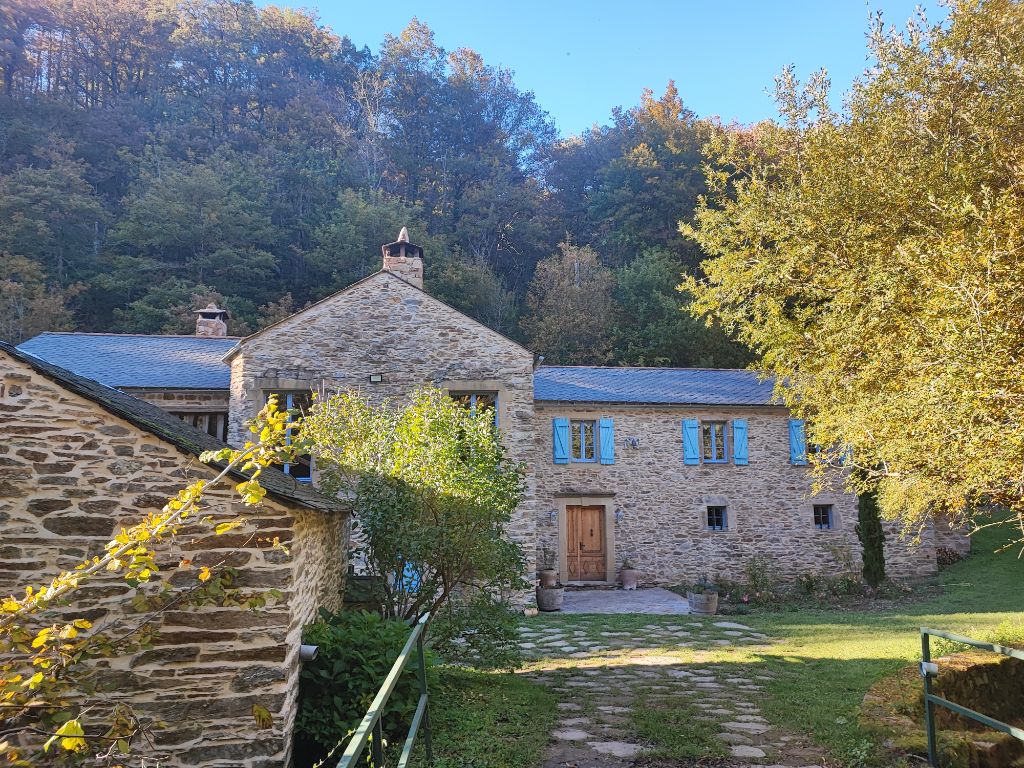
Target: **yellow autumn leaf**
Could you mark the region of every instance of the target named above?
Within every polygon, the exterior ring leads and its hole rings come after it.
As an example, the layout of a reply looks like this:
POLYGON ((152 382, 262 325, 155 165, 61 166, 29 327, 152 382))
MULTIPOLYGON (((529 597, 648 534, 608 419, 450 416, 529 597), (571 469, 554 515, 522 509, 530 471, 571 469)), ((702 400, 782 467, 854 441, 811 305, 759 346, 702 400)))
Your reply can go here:
POLYGON ((49 739, 44 745, 43 750, 47 751, 54 741, 59 738, 61 748, 67 751, 82 751, 86 749, 87 745, 84 736, 84 731, 80 723, 76 718, 68 721, 58 728, 54 736, 49 739))
POLYGON ((205 566, 202 566, 199 571, 198 578, 201 582, 205 582, 209 580, 211 576, 211 573, 209 568, 205 566))

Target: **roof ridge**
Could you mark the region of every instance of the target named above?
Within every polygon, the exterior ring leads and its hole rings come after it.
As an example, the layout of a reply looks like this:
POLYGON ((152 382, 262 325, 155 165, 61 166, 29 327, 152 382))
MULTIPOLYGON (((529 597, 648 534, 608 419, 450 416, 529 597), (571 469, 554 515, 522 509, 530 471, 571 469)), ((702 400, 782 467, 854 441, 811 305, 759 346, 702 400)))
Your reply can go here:
POLYGON ((245 337, 237 336, 201 336, 193 334, 154 334, 132 333, 97 332, 63 331, 44 331, 20 344, 25 344, 41 336, 103 336, 149 338, 185 338, 205 341, 216 340, 238 340, 245 337))
POLYGON ((542 364, 535 370, 551 369, 600 370, 643 371, 689 371, 726 372, 763 373, 763 371, 747 368, 698 367, 687 367, 683 366, 677 367, 643 366, 599 366, 577 365, 550 365, 542 364))

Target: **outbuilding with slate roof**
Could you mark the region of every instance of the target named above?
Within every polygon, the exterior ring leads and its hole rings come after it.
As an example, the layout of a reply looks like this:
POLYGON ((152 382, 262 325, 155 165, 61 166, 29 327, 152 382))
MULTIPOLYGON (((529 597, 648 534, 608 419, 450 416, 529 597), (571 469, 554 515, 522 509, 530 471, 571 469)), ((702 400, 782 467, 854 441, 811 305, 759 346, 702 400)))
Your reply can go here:
MULTIPOLYGON (((339 608, 345 568, 348 511, 346 505, 277 470, 266 469, 260 479, 268 494, 260 508, 242 508, 230 487, 208 493, 203 511, 217 520, 246 516, 248 523, 237 531, 217 537, 205 526, 182 532, 159 548, 159 566, 175 584, 196 583, 196 569, 206 564, 217 572, 225 565, 238 569, 234 585, 245 590, 279 591, 280 597, 258 612, 212 606, 163 612, 155 624, 158 634, 149 649, 136 656, 106 659, 121 695, 140 717, 154 723, 153 739, 169 766, 281 766, 289 764, 292 727, 296 712, 301 632, 321 607, 339 608), (258 723, 253 717, 254 706, 270 711, 271 723, 258 723), (267 546, 274 537, 288 550, 267 546), (191 560, 190 571, 178 566, 191 560)), ((0 597, 22 592, 26 586, 46 583, 60 570, 100 552, 121 526, 134 524, 194 480, 213 477, 217 470, 196 460, 201 451, 221 448, 225 444, 149 403, 0 343, 0 577, 0 597)), ((111 576, 87 585, 89 617, 96 623, 140 622, 131 606, 132 588, 122 580, 111 576)))

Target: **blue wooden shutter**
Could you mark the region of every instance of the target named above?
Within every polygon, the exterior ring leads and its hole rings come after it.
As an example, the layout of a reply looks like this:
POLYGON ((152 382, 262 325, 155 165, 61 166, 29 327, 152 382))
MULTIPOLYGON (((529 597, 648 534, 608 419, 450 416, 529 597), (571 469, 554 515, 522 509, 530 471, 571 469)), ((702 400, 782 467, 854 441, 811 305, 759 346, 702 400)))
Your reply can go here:
POLYGON ((742 419, 734 419, 732 423, 733 429, 733 460, 735 465, 748 465, 748 457, 747 422, 742 419))
POLYGON ((789 419, 789 426, 790 454, 790 463, 796 465, 807 465, 807 460, 805 425, 804 420, 796 419, 789 419))
POLYGON ((684 464, 691 465, 696 465, 700 463, 699 428, 697 419, 685 419, 682 423, 683 442, 684 464))
POLYGON ((614 439, 614 426, 612 418, 601 418, 599 421, 599 458, 600 464, 607 465, 611 465, 615 463, 614 439))
POLYGON ((556 464, 567 464, 569 461, 569 420, 566 418, 553 418, 553 462, 556 464))

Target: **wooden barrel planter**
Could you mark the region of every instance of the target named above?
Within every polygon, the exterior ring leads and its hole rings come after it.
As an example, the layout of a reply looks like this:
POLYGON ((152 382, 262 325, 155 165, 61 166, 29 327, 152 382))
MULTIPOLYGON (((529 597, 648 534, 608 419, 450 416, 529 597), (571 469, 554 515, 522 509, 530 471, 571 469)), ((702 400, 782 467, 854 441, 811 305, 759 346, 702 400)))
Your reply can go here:
POLYGON ((561 610, 564 596, 564 587, 560 586, 555 586, 547 588, 538 586, 536 592, 538 607, 540 611, 552 612, 561 610))

